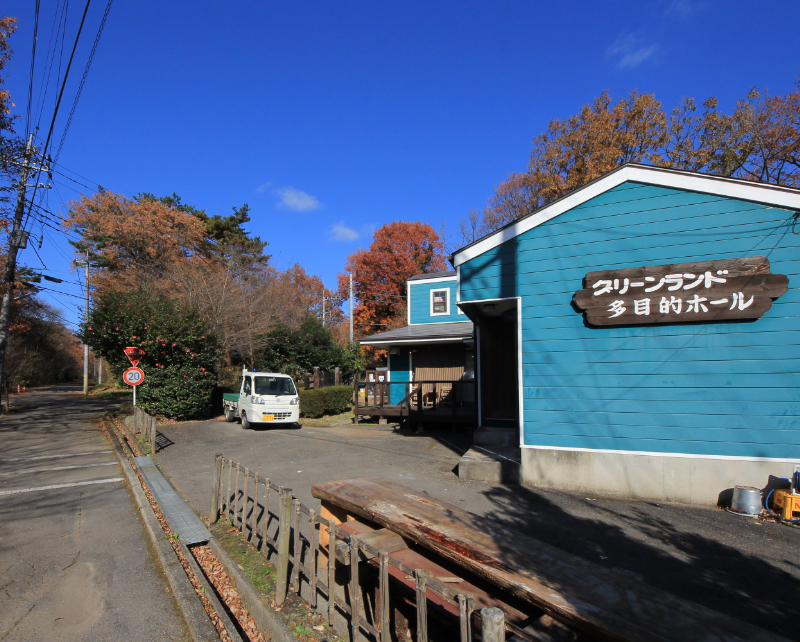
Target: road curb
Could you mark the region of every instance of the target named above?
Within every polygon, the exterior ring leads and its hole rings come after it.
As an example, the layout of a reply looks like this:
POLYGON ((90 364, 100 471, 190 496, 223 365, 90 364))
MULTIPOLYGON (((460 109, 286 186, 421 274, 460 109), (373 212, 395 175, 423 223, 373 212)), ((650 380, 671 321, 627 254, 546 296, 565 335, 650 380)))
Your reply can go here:
POLYGON ((206 612, 172 546, 169 542, 158 520, 124 451, 124 447, 117 441, 118 437, 112 430, 108 430, 112 446, 128 481, 147 531, 165 574, 171 590, 184 617, 194 642, 212 642, 220 640, 218 633, 206 612))
POLYGON ((296 642, 296 638, 292 634, 284 621, 271 610, 265 598, 239 568, 237 564, 218 541, 212 536, 208 544, 234 585, 243 604, 255 622, 259 631, 270 634, 270 640, 274 642, 296 642))

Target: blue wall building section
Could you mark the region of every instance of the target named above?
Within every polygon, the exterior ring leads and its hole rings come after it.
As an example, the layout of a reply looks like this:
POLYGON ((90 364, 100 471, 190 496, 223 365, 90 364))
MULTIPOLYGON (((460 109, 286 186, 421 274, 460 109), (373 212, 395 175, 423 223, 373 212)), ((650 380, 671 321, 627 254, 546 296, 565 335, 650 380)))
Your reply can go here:
POLYGON ((740 457, 800 458, 800 292, 800 238, 792 211, 756 203, 700 193, 626 182, 460 265, 461 301, 521 296, 522 344, 523 443, 527 446, 740 457), (629 327, 587 327, 582 314, 571 307, 571 298, 589 271, 765 255, 773 273, 789 276, 789 289, 762 318, 754 321, 629 327))
POLYGON ((399 347, 399 354, 390 354, 388 363, 390 376, 389 375, 390 382, 396 382, 390 388, 390 392, 389 396, 391 404, 399 404, 405 397, 408 394, 406 382, 411 382, 411 348, 399 347))
POLYGON ((456 284, 456 276, 445 282, 410 281, 408 285, 409 291, 409 300, 410 324, 437 323, 468 320, 466 316, 460 312, 456 304, 457 289, 456 284), (434 290, 442 290, 447 288, 450 297, 449 306, 450 315, 431 315, 430 293, 434 290))

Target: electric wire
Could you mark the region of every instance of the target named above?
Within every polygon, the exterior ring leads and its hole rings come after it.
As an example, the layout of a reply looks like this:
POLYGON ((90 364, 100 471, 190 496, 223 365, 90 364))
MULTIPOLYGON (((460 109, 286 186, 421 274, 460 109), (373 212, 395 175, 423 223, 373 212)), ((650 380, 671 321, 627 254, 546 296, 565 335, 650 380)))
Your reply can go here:
POLYGON ((82 300, 86 297, 83 296, 61 291, 46 287, 37 285, 36 287, 39 289, 58 294, 65 296, 73 297, 82 300))
POLYGON ((62 135, 54 160, 57 161, 59 157, 76 109, 79 100, 90 68, 97 48, 108 16, 114 0, 108 0, 107 5, 83 73, 73 104, 62 135))
MULTIPOLYGON (((83 28, 90 4, 91 0, 87 0, 86 4, 72 50, 55 107, 45 143, 40 157, 46 157, 58 113, 69 73, 80 36, 83 28)), ((41 168, 39 168, 34 183, 33 193, 30 200, 35 200, 37 190, 39 183, 39 177, 41 173, 41 168)), ((30 207, 27 214, 30 215, 30 207)))
POLYGON ((67 17, 69 0, 65 0, 61 6, 61 16, 58 18, 58 4, 56 8, 56 16, 59 21, 54 20, 45 65, 47 69, 47 75, 40 90, 36 119, 36 129, 38 130, 44 110, 47 94, 49 90, 51 76, 55 61, 59 35, 61 38, 61 44, 59 56, 59 66, 56 81, 56 87, 60 79, 61 65, 63 61, 63 49, 66 32, 67 17), (55 33, 55 39, 52 38, 55 33))
POLYGON ((25 138, 27 141, 30 130, 31 124, 31 117, 33 98, 34 70, 35 69, 36 49, 38 38, 38 31, 40 8, 40 0, 36 0, 35 7, 34 27, 33 34, 32 52, 30 68, 29 90, 28 91, 27 108, 25 132, 25 138))
MULTIPOLYGON (((66 174, 55 169, 54 170, 51 165, 51 172, 58 174, 63 177, 87 189, 95 189, 85 184, 72 178, 66 174)), ((84 180, 89 180, 88 178, 84 180)))

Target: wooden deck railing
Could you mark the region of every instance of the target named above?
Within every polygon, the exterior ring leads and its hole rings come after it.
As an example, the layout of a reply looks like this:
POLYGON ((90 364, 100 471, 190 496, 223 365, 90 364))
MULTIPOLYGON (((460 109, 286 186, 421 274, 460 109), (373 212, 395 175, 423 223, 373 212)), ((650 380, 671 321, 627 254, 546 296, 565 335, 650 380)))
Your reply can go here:
POLYGON ((392 382, 354 381, 354 414, 384 414, 403 417, 420 416, 427 411, 437 412, 441 415, 444 407, 450 406, 450 415, 454 417, 468 413, 459 412, 459 409, 468 408, 474 412, 476 408, 476 382, 472 380, 435 380, 392 382), (392 403, 392 397, 397 398, 400 394, 404 395, 398 402, 392 403))

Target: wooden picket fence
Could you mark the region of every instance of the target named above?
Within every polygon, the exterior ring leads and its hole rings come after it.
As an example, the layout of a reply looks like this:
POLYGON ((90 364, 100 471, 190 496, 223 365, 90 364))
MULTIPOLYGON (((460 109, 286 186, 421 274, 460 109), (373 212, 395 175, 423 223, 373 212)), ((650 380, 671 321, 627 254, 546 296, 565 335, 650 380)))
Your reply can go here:
POLYGON ((151 416, 137 406, 134 406, 134 415, 133 428, 136 435, 141 435, 144 440, 149 443, 153 454, 157 451, 157 422, 155 417, 151 416))
POLYGON ((327 621, 333 627, 337 607, 349 622, 351 642, 361 640, 361 630, 379 642, 391 641, 389 589, 389 568, 393 567, 414 578, 416 586, 416 642, 428 642, 428 593, 433 592, 459 609, 460 642, 472 642, 472 620, 475 615, 482 620, 482 640, 489 642, 503 639, 502 611, 493 608, 474 610, 472 594, 459 594, 424 569, 414 569, 353 535, 338 536, 336 522, 322 518, 293 495, 292 489, 277 485, 267 478, 222 456, 216 455, 212 504, 212 521, 223 517, 266 557, 277 554, 276 573, 276 601, 279 606, 285 601, 288 589, 300 595, 302 580, 310 587, 310 605, 317 609, 317 592, 324 594, 327 602, 327 621), (379 560, 379 603, 367 613, 363 601, 360 562, 375 558, 379 560), (336 594, 336 566, 349 567, 349 587, 344 598, 336 594), (318 567, 319 556, 327 557, 327 572, 318 567), (277 517, 277 526, 273 525, 272 515, 277 517), (271 506, 278 512, 270 513, 271 506))

